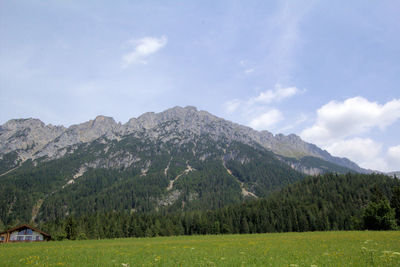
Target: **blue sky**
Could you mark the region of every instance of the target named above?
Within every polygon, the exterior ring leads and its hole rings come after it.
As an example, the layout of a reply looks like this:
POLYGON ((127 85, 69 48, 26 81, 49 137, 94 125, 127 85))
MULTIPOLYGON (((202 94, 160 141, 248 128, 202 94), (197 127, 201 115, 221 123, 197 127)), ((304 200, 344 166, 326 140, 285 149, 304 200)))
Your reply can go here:
POLYGON ((0 125, 13 118, 36 117, 47 123, 67 126, 92 119, 100 114, 110 116, 123 123, 148 111, 158 112, 177 105, 191 105, 232 121, 275 133, 295 133, 335 155, 348 157, 363 167, 385 171, 400 170, 400 2, 394 1, 135 1, 3 1, 0 6, 0 125))

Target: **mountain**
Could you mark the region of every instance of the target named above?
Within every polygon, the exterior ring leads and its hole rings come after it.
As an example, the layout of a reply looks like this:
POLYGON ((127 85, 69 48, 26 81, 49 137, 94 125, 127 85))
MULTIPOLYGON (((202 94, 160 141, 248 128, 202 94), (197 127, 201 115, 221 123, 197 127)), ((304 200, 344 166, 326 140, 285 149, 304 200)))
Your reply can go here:
POLYGON ((305 142, 295 135, 274 135, 266 131, 258 132, 248 127, 233 123, 192 107, 176 107, 160 113, 148 112, 121 125, 109 117, 101 116, 84 123, 68 127, 47 125, 36 119, 25 119, 11 120, 0 127, 0 217, 6 224, 17 221, 58 219, 70 214, 79 215, 95 211, 126 210, 133 212, 143 212, 155 210, 180 210, 213 209, 240 202, 245 199, 263 197, 275 190, 303 178, 305 174, 318 174, 326 172, 362 172, 366 171, 347 159, 334 157, 314 145, 305 142))
POLYGON ((17 152, 18 157, 10 164, 9 168, 17 166, 17 162, 44 157, 51 159, 63 157, 69 147, 78 145, 77 144, 90 142, 104 136, 109 140, 119 140, 125 136, 134 135, 164 142, 175 137, 177 133, 189 134, 180 142, 185 144, 191 137, 207 134, 214 140, 223 139, 230 141, 236 141, 251 145, 257 144, 278 155, 289 158, 301 159, 306 156, 316 157, 335 164, 360 172, 367 172, 348 159, 331 156, 327 151, 323 150, 312 144, 302 141, 300 137, 293 134, 286 136, 282 134, 274 135, 267 131, 258 132, 248 127, 236 124, 217 117, 205 111, 199 111, 195 108, 189 106, 184 108, 176 107, 160 113, 146 113, 137 118, 130 119, 126 124, 116 123, 112 117, 99 116, 90 121, 69 127, 46 125, 38 119, 23 119, 11 120, 0 127, 0 155, 5 155, 11 152, 17 152))

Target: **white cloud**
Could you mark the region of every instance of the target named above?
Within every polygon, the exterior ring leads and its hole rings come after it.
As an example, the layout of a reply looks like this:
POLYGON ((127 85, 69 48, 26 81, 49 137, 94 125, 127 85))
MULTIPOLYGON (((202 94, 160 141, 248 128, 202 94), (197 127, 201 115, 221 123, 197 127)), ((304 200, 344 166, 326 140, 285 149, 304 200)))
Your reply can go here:
POLYGON ((277 84, 273 90, 268 90, 264 92, 262 92, 256 97, 249 100, 250 103, 254 103, 257 102, 262 103, 266 103, 266 104, 274 102, 278 102, 286 98, 289 98, 301 92, 298 88, 294 87, 290 87, 284 88, 281 85, 277 84))
POLYGON ((332 142, 332 140, 340 140, 359 134, 365 133, 375 127, 377 127, 383 130, 389 125, 393 124, 396 120, 400 118, 400 99, 395 99, 383 105, 381 105, 375 102, 371 102, 362 97, 353 97, 342 102, 332 101, 318 109, 316 123, 312 126, 302 131, 301 135, 303 139, 321 145, 332 142))
POLYGON ((314 143, 323 148, 335 156, 345 157, 355 162, 362 167, 382 171, 387 171, 400 169, 400 146, 389 147, 386 154, 383 149, 383 145, 369 138, 361 138, 360 135, 367 135, 374 129, 379 129, 383 131, 388 126, 396 122, 400 117, 400 99, 394 99, 384 104, 369 101, 362 97, 354 97, 341 102, 337 101, 332 101, 324 105, 317 110, 317 117, 315 123, 310 127, 303 130, 300 135, 305 140, 309 142, 314 143))
MULTIPOLYGON (((237 114, 245 120, 249 126, 255 129, 260 130, 260 129, 265 130, 269 127, 283 120, 283 114, 277 109, 269 105, 278 103, 297 94, 305 92, 295 87, 283 87, 277 83, 274 88, 260 93, 258 96, 249 98, 245 100, 233 99, 228 101, 223 104, 225 112, 228 114, 237 114)), ((296 119, 296 126, 305 121, 304 114, 302 117, 296 119)))
POLYGON ((360 167, 376 170, 387 170, 388 168, 387 164, 385 160, 382 156, 382 144, 376 142, 369 138, 361 138, 357 137, 351 139, 341 140, 334 142, 329 145, 324 147, 328 151, 332 154, 336 156, 349 158, 357 163, 360 167))
POLYGON ((249 74, 253 72, 254 72, 254 68, 249 68, 251 69, 246 69, 245 72, 245 74, 249 74))
POLYGON ((396 146, 393 146, 388 148, 387 154, 388 162, 392 171, 399 171, 400 169, 400 145, 396 146))
POLYGON ((164 35, 160 38, 150 37, 145 37, 141 39, 137 40, 132 40, 128 42, 135 49, 129 53, 125 54, 122 58, 123 64, 124 69, 133 63, 146 63, 146 59, 149 55, 153 54, 162 48, 167 44, 167 39, 164 35))
POLYGON ((250 121, 249 125, 253 128, 259 130, 265 130, 282 120, 283 120, 283 116, 281 112, 277 109, 273 109, 256 117, 250 121))
POLYGON ((400 170, 400 145, 396 146, 389 147, 385 155, 382 144, 376 142, 369 138, 361 138, 358 137, 350 139, 337 141, 329 145, 324 147, 328 151, 335 156, 344 157, 348 158, 355 162, 360 166, 364 168, 375 170, 384 171, 396 171, 400 170))

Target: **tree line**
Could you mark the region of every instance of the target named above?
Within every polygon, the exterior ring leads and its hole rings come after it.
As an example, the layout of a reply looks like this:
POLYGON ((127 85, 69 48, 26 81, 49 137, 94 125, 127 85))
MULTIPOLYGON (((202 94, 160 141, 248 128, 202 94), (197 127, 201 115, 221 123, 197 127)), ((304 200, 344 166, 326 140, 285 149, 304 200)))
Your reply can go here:
POLYGON ((344 175, 328 174, 308 178, 285 187, 265 198, 250 201, 214 210, 169 212, 165 210, 149 213, 132 213, 124 211, 88 214, 78 217, 70 216, 66 218, 44 223, 41 227, 53 235, 54 239, 86 239, 165 236, 176 235, 231 234, 248 233, 322 231, 333 230, 359 230, 363 229, 382 230, 396 229, 400 224, 400 181, 380 174, 361 174, 349 173, 344 175))

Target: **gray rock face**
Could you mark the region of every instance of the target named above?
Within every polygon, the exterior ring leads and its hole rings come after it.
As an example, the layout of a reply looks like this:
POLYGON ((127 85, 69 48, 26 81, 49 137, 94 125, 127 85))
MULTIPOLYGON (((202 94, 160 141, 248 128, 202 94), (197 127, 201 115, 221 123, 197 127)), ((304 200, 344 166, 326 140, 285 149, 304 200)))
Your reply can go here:
POLYGON ((64 131, 56 138, 47 144, 42 150, 35 154, 35 158, 46 156, 51 157, 49 158, 61 156, 64 154, 62 153, 57 153, 64 150, 61 149, 77 144, 90 142, 102 136, 104 136, 111 140, 116 138, 116 133, 120 132, 121 124, 116 123, 113 118, 109 117, 101 116, 97 116, 95 119, 81 124, 71 126, 64 131))
POLYGON ((53 140, 65 131, 65 127, 61 126, 46 125, 38 119, 28 118, 30 119, 17 119, 11 120, 0 127, 0 154, 5 154, 14 151, 18 151, 20 158, 24 160, 31 157, 36 152, 42 149, 47 144, 53 140))
POLYGON ((312 144, 304 142, 301 138, 293 134, 287 136, 280 134, 274 135, 267 131, 256 131, 248 127, 219 118, 205 111, 199 111, 194 107, 189 106, 184 108, 180 107, 175 107, 160 113, 148 112, 136 118, 130 119, 126 124, 116 123, 112 117, 98 116, 93 120, 67 128, 59 126, 46 125, 38 119, 31 119, 11 120, 0 127, 0 155, 17 150, 21 159, 47 157, 51 159, 61 157, 66 153, 66 149, 78 144, 90 142, 104 136, 107 140, 117 140, 126 135, 134 135, 138 137, 164 142, 173 139, 177 140, 178 144, 190 141, 194 136, 207 135, 215 140, 236 141, 251 145, 259 145, 279 155, 289 157, 300 158, 304 156, 313 156, 362 172, 364 171, 348 159, 333 157, 327 152, 312 144))

